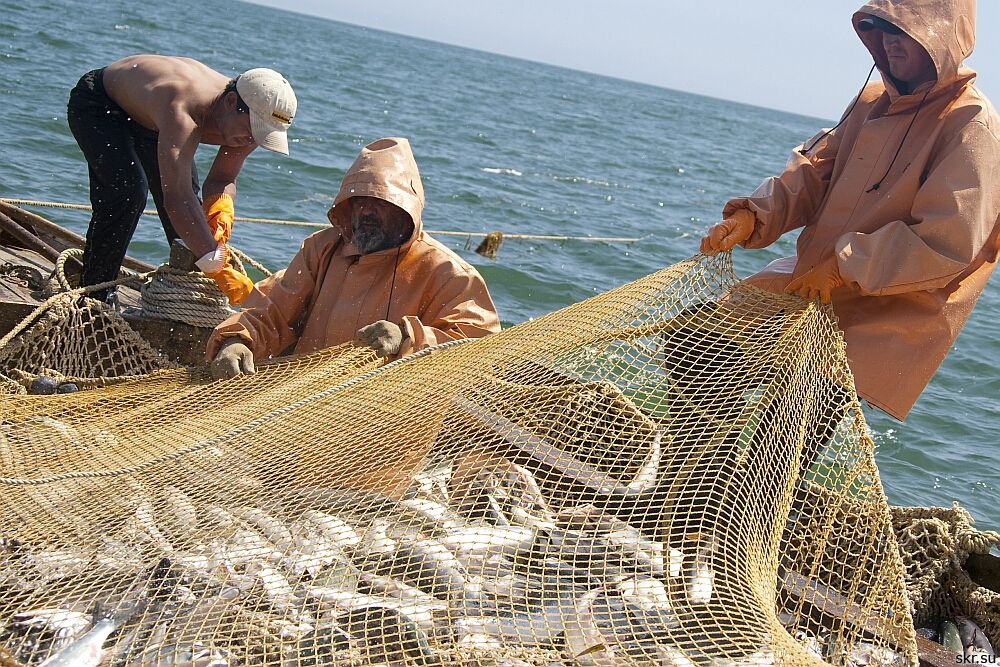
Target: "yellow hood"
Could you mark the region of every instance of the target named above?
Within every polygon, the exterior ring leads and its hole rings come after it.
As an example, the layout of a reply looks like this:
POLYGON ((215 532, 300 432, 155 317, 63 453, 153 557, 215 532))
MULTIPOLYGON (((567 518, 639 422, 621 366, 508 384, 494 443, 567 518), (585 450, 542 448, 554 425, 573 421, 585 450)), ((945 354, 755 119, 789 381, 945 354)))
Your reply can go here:
POLYGON ((975 0, 871 0, 852 16, 855 30, 872 55, 887 87, 898 94, 889 75, 888 61, 881 40, 881 32, 876 30, 863 32, 858 29, 858 23, 869 15, 887 20, 902 29, 928 52, 937 72, 937 81, 933 87, 938 90, 949 87, 960 79, 966 81, 974 77, 974 71, 962 67, 962 62, 972 53, 975 42, 975 21, 976 9, 975 0))
POLYGON ((346 238, 351 239, 350 205, 344 203, 352 197, 365 196, 380 198, 402 208, 412 219, 414 228, 410 238, 404 245, 419 237, 422 229, 421 215, 425 200, 421 179, 408 140, 404 138, 392 137, 377 140, 364 147, 343 178, 340 189, 328 214, 330 222, 339 228, 346 238))

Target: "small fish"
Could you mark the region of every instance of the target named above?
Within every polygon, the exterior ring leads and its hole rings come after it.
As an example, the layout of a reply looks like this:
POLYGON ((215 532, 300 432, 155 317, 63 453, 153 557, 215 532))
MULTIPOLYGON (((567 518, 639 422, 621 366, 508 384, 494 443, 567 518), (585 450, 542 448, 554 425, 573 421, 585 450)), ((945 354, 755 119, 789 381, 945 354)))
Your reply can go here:
POLYGON ((965 655, 970 655, 995 656, 994 648, 988 638, 982 630, 975 622, 968 618, 964 617, 956 617, 956 623, 961 640, 965 651, 965 655))
POLYGON ((546 604, 539 611, 532 613, 517 613, 507 616, 470 616, 455 620, 452 625, 459 640, 467 634, 486 635, 497 637, 508 643, 514 643, 534 647, 553 647, 561 641, 565 631, 565 619, 576 614, 576 597, 571 594, 561 594, 548 599, 546 604))
POLYGON ((329 540, 349 553, 361 544, 361 537, 350 524, 336 516, 315 510, 307 510, 301 514, 301 519, 315 524, 329 540))
POLYGON ((413 539, 406 537, 400 540, 394 553, 381 555, 375 561, 375 572, 380 575, 397 578, 409 585, 442 599, 446 599, 455 591, 459 591, 464 587, 466 579, 463 567, 448 548, 433 539, 413 539))
POLYGON ((846 664, 850 667, 907 667, 909 663, 904 657, 887 648, 879 647, 867 642, 859 642, 852 647, 848 653, 846 664))
POLYGON ((75 638, 79 636, 91 627, 91 615, 83 613, 55 608, 15 613, 12 619, 12 627, 21 630, 37 630, 53 634, 58 638, 75 638))
POLYGON ((374 606, 355 609, 337 618, 337 623, 345 629, 351 636, 361 639, 366 660, 371 664, 399 662, 403 661, 424 665, 438 662, 427 635, 412 619, 398 609, 374 606))
POLYGON ((659 579, 640 577, 626 579, 618 583, 618 590, 623 599, 639 608, 646 610, 659 607, 669 610, 670 602, 665 586, 659 579))
POLYGON ((252 507, 238 507, 230 512, 237 518, 247 523, 252 528, 260 532, 266 539, 270 541, 280 553, 287 553, 295 547, 295 541, 288 527, 278 519, 258 508, 252 507))
POLYGON ((306 588, 307 598, 318 605, 320 609, 336 609, 351 611, 369 607, 395 608, 426 631, 433 631, 435 617, 445 615, 449 609, 447 603, 435 599, 431 602, 420 601, 416 602, 404 601, 394 597, 366 595, 334 589, 311 586, 306 588))
POLYGON ((290 666, 332 664, 334 654, 349 649, 351 637, 345 630, 335 623, 328 622, 317 626, 311 631, 302 636, 298 641, 291 656, 284 663, 290 666))
POLYGON ((193 642, 185 644, 172 644, 161 646, 155 652, 151 651, 144 652, 140 663, 135 667, 151 665, 155 667, 235 667, 240 663, 235 655, 230 651, 199 642, 193 642))
POLYGON ((136 610, 136 606, 130 606, 124 610, 120 611, 109 617, 102 618, 84 635, 42 662, 38 667, 97 667, 101 661, 103 654, 103 646, 109 635, 127 621, 136 610))
POLYGON ((694 604, 707 604, 712 600, 714 583, 714 573, 710 565, 714 549, 714 545, 711 537, 707 537, 704 544, 700 546, 687 574, 688 594, 689 601, 694 604))
POLYGON ((650 445, 650 452, 646 460, 631 482, 626 487, 633 492, 641 492, 654 486, 658 477, 661 455, 661 443, 662 432, 657 430, 653 439, 650 445))
POLYGON ((651 640, 625 642, 621 647, 624 657, 628 658, 628 664, 644 664, 662 667, 695 667, 695 663, 678 648, 672 645, 651 640))
POLYGON ((941 624, 940 634, 941 638, 941 643, 950 651, 954 653, 960 662, 964 656, 964 647, 957 625, 953 622, 949 620, 944 620, 941 624))
POLYGON ((823 642, 816 636, 804 630, 799 630, 795 632, 794 637, 811 655, 820 659, 825 656, 823 642))
POLYGON ((597 655, 607 650, 607 641, 598 626, 593 610, 594 602, 602 592, 601 588, 596 588, 582 595, 576 605, 574 615, 565 621, 564 641, 567 652, 579 662, 586 665, 591 664, 598 660, 597 655), (580 661, 581 656, 586 659, 580 661))
POLYGON ((395 516, 410 529, 415 529, 436 537, 443 533, 466 525, 466 520, 458 512, 443 504, 430 500, 415 498, 399 501, 399 506, 405 510, 395 516))
POLYGON ((469 554, 499 555, 513 556, 522 551, 529 549, 536 536, 536 530, 530 528, 518 526, 503 527, 488 525, 479 525, 453 530, 438 538, 439 542, 451 550, 459 558, 469 554))

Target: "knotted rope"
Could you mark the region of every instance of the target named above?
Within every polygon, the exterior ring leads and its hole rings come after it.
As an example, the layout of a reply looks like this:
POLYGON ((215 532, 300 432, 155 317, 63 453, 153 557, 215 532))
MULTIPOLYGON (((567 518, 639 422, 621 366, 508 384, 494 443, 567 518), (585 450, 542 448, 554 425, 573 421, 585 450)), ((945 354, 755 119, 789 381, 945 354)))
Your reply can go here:
POLYGON ((228 300, 213 280, 198 272, 189 272, 173 268, 165 264, 150 273, 140 289, 142 312, 150 316, 186 323, 192 326, 213 328, 234 312, 228 306, 228 300))
MULTIPOLYGON (((140 310, 148 316, 180 322, 197 327, 213 328, 234 312, 228 305, 228 300, 213 280, 198 272, 191 272, 175 269, 164 263, 153 272, 142 275, 127 273, 144 280, 140 287, 140 310)), ((72 290, 65 272, 66 262, 72 258, 82 258, 83 251, 79 249, 70 249, 61 253, 56 263, 56 277, 63 290, 72 290)))

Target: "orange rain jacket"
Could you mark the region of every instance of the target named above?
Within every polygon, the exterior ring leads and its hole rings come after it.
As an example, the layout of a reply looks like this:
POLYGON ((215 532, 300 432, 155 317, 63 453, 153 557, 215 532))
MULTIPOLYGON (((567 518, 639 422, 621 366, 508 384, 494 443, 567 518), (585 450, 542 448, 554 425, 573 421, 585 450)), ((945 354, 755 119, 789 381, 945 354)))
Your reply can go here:
POLYGON ((243 305, 243 309, 216 327, 208 342, 207 357, 212 360, 226 337, 240 336, 258 359, 279 355, 294 344, 294 353, 305 353, 353 340, 359 328, 384 318, 400 325, 404 338, 399 357, 448 340, 481 337, 501 330, 498 315, 483 279, 475 269, 423 231, 421 218, 424 202, 422 183, 407 139, 387 137, 364 147, 344 178, 328 215, 333 227, 307 237, 287 268, 258 283, 243 305), (397 248, 361 255, 351 241, 350 205, 347 200, 355 196, 375 196, 399 206, 411 216, 414 228, 409 240, 397 248))
POLYGON ((804 155, 796 148, 781 175, 767 180, 750 196, 729 201, 723 216, 745 207, 756 214, 756 227, 744 247, 764 248, 786 232, 801 227, 796 257, 777 259, 749 280, 775 293, 835 252, 845 286, 832 291, 832 304, 845 335, 848 356, 859 396, 898 419, 904 419, 954 342, 996 265, 1000 204, 1000 120, 991 104, 972 83, 976 73, 960 65, 974 47, 975 0, 871 0, 852 16, 855 29, 874 59, 884 81, 867 84, 838 127, 804 155), (860 32, 857 23, 868 15, 884 18, 904 30, 927 50, 936 68, 938 78, 903 96, 892 83, 880 31, 860 32))

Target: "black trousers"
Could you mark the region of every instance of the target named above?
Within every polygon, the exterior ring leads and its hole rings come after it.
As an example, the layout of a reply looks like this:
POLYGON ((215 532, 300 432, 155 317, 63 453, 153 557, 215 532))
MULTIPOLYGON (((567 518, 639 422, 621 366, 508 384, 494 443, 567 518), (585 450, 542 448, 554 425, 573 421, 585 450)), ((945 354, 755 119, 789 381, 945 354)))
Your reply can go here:
MULTIPOLYGON (((147 201, 147 194, 151 192, 168 243, 179 238, 170 221, 165 208, 157 153, 158 133, 136 123, 106 94, 103 84, 103 68, 84 74, 70 94, 67 110, 68 124, 88 163, 92 214, 87 234, 80 286, 94 285, 117 278, 125 254, 147 201)), ((193 162, 191 166, 193 192, 197 195, 199 191, 197 170, 193 162)), ((99 299, 107 297, 107 290, 91 295, 99 299)))

